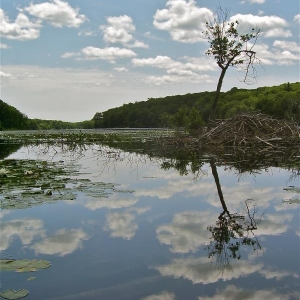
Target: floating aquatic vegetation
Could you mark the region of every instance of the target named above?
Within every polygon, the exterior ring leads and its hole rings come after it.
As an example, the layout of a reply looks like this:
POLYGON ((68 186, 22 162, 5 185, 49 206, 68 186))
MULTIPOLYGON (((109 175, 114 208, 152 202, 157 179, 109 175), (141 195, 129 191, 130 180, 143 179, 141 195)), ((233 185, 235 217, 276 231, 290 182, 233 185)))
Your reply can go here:
POLYGON ((126 190, 114 189, 114 192, 121 193, 134 193, 134 190, 126 190))
MULTIPOLYGON (((11 259, 0 259, 0 272, 5 271, 12 271, 20 273, 35 272, 39 270, 50 268, 51 264, 49 261, 43 260, 31 260, 23 259, 19 260, 11 259)), ((10 289, 0 293, 0 297, 4 298, 5 299, 20 299, 27 296, 29 293, 28 291, 23 289, 21 290, 16 290, 10 289)), ((26 280, 30 281, 35 279, 37 277, 30 277, 26 280)))
POLYGON ((285 199, 284 198, 283 203, 292 204, 300 204, 300 199, 285 199))
POLYGON ((55 162, 51 162, 35 160, 4 160, 0 162, 0 171, 6 176, 0 176, 0 208, 5 209, 22 209, 46 203, 53 203, 60 200, 75 200, 80 192, 94 198, 106 198, 113 193, 132 193, 135 191, 127 190, 120 190, 116 189, 117 184, 101 182, 93 182, 89 179, 83 178, 77 178, 74 176, 83 175, 79 170, 80 166, 75 164, 66 165, 63 161, 55 162))
POLYGON ((26 280, 29 281, 31 281, 36 279, 36 277, 30 277, 26 280))
POLYGON ((66 145, 73 149, 73 146, 80 147, 89 144, 98 144, 104 142, 108 143, 137 141, 144 143, 157 137, 169 136, 174 134, 174 130, 165 129, 131 130, 133 129, 125 130, 125 129, 120 132, 113 130, 107 130, 106 128, 105 132, 97 130, 81 130, 73 131, 75 130, 45 131, 15 131, 0 133, 2 143, 10 144, 15 143, 19 143, 31 145, 43 144, 50 145, 66 145))
POLYGON ((7 169, 3 168, 1 168, 0 171, 0 177, 6 177, 9 172, 7 169))
POLYGON ((17 291, 12 289, 4 291, 1 294, 0 292, 0 297, 4 298, 5 299, 13 300, 16 299, 20 299, 26 297, 29 293, 28 291, 24 289, 18 290, 17 291))
MULTIPOLYGON (((298 187, 292 186, 288 186, 290 187, 284 188, 285 191, 290 192, 296 193, 300 193, 300 188, 298 187)), ((300 199, 283 199, 282 202, 288 204, 300 204, 300 199)))
POLYGON ((0 259, 0 271, 14 271, 23 273, 26 272, 34 272, 43 269, 49 268, 52 264, 48 261, 44 260, 30 260, 22 259, 24 260, 4 259, 0 259))
POLYGON ((286 191, 298 193, 300 193, 300 188, 298 187, 293 186, 289 186, 289 187, 283 189, 286 191))

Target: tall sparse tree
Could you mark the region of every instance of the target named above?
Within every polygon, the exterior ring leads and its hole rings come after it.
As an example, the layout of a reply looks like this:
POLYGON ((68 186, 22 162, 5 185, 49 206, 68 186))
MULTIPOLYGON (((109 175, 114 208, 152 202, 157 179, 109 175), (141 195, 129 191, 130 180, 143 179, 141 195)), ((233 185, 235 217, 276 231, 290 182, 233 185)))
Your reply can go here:
POLYGON ((253 48, 262 30, 258 29, 252 28, 251 32, 243 34, 239 32, 239 21, 231 22, 229 20, 229 10, 218 7, 215 17, 210 22, 206 22, 206 31, 203 32, 204 36, 208 41, 210 45, 209 49, 206 52, 207 55, 212 57, 216 60, 217 64, 221 69, 221 73, 218 82, 215 97, 210 112, 210 119, 215 119, 218 102, 224 77, 229 67, 240 67, 245 71, 244 82, 248 83, 256 77, 256 71, 254 65, 258 60, 256 57, 256 53, 253 48), (252 39, 254 43, 247 43, 252 39))

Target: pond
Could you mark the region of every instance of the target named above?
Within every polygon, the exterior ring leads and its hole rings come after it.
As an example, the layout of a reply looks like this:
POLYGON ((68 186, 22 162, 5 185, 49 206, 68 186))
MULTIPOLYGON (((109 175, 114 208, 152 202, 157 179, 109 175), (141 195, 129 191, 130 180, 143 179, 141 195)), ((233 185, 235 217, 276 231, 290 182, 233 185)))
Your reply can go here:
POLYGON ((299 207, 300 199, 299 156, 290 164, 272 164, 241 173, 232 163, 232 156, 225 161, 209 155, 193 158, 182 155, 162 154, 150 149, 143 137, 139 145, 123 146, 111 143, 84 143, 78 148, 55 144, 25 143, 20 140, 7 144, 3 139, 0 145, 0 164, 1 238, 0 242, 1 256, 1 297, 8 299, 64 299, 184 300, 197 299, 299 299, 299 207))

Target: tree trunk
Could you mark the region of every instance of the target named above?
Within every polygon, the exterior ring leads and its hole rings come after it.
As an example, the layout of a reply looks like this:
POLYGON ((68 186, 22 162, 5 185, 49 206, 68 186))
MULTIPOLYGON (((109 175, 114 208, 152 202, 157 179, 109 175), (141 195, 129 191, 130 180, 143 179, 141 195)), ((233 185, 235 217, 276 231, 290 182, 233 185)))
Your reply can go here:
POLYGON ((209 120, 214 120, 216 117, 216 111, 219 98, 222 85, 224 77, 228 67, 224 67, 223 69, 222 67, 222 71, 219 78, 216 92, 214 101, 211 107, 209 116, 209 120))

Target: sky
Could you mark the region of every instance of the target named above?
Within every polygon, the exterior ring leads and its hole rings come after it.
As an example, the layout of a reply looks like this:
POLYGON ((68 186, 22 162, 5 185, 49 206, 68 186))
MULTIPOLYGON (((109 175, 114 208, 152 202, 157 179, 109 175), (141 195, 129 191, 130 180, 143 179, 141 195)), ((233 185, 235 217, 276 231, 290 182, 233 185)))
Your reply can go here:
POLYGON ((239 20, 239 32, 249 32, 253 28, 261 29, 261 33, 254 48, 261 63, 256 65, 257 79, 250 85, 244 84, 242 71, 232 67, 227 73, 223 83, 222 91, 227 91, 234 87, 243 88, 255 88, 299 81, 300 37, 300 0, 144 0, 0 0, 0 73, 1 87, 0 98, 32 118, 72 121, 72 122, 92 119, 95 114, 130 102, 143 101, 153 98, 215 90, 220 72, 216 62, 205 54, 209 46, 202 33, 205 29, 205 23, 212 18, 218 6, 230 9, 230 20, 239 20))

